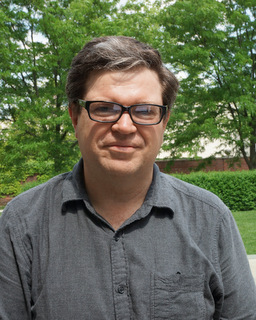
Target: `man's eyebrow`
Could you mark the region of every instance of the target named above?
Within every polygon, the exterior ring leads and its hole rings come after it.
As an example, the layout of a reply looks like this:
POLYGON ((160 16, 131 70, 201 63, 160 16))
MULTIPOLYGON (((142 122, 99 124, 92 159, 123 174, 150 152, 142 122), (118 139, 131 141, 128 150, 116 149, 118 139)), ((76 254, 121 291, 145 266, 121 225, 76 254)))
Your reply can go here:
MULTIPOLYGON (((110 100, 105 98, 95 98, 93 99, 83 99, 86 101, 101 101, 115 103, 125 106, 128 106, 126 105, 125 105, 119 102, 114 100, 110 100)), ((148 104, 159 105, 163 105, 161 102, 160 104, 152 101, 148 101, 144 100, 143 101, 139 101, 135 103, 129 104, 132 105, 148 104)))

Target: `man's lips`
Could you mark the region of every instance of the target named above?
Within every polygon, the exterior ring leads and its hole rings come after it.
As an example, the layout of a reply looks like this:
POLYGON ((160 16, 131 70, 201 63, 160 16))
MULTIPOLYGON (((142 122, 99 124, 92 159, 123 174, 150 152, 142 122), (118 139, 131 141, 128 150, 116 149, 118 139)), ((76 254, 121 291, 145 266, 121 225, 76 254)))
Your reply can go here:
POLYGON ((112 143, 114 144, 108 144, 109 147, 113 146, 120 147, 131 147, 135 148, 136 146, 132 144, 117 143, 112 143))
POLYGON ((137 148, 138 148, 138 146, 134 144, 121 142, 113 142, 115 143, 111 143, 104 145, 108 148, 112 150, 123 151, 131 151, 137 148))

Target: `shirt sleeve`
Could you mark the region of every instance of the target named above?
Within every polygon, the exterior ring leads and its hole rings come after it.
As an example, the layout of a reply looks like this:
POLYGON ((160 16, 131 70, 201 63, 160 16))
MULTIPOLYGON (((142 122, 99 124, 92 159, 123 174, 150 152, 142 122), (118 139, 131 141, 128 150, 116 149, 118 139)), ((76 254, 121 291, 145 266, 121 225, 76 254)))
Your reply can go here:
POLYGON ((13 206, 7 206, 0 218, 0 319, 5 320, 24 320, 31 319, 30 308, 30 301, 31 297, 30 293, 28 257, 26 257, 26 252, 21 242, 20 234, 22 225, 13 211, 13 206))
POLYGON ((229 210, 223 217, 219 232, 219 258, 223 284, 224 288, 224 302, 221 314, 221 320, 229 319, 236 320, 240 319, 247 320, 256 320, 256 289, 254 280, 250 268, 248 258, 240 235, 232 214, 229 210))

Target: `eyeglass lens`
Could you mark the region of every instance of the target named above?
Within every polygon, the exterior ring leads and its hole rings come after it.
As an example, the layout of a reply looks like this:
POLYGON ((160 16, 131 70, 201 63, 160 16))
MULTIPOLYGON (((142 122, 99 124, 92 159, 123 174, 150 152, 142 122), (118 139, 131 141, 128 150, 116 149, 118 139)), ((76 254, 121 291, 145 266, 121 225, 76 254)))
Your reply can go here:
MULTIPOLYGON (((91 118, 94 120, 104 122, 113 122, 118 120, 122 112, 122 107, 117 104, 109 102, 92 102, 89 109, 91 118)), ((141 104, 139 105, 135 105, 130 107, 129 112, 134 122, 145 124, 155 123, 159 122, 162 116, 162 108, 158 106, 154 105, 141 104)))

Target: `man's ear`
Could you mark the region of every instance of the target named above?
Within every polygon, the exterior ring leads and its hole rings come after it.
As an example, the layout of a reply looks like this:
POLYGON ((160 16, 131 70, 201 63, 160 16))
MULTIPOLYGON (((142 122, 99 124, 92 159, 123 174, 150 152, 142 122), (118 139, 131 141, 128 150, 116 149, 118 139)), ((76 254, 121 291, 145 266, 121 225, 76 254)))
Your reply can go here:
POLYGON ((78 119, 78 115, 76 109, 75 111, 75 106, 71 104, 69 107, 68 112, 69 110, 69 115, 71 119, 73 126, 76 132, 76 130, 78 119))
POLYGON ((168 109, 165 116, 163 120, 164 128, 165 129, 169 120, 171 111, 170 111, 169 107, 168 109))

